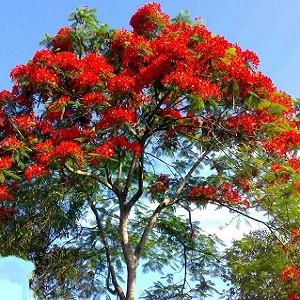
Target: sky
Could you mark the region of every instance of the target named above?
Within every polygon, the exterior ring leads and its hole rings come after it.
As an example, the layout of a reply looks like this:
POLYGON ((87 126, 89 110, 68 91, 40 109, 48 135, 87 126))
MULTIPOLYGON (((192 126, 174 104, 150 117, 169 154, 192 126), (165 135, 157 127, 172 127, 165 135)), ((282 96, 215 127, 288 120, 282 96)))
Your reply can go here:
MULTIPOLYGON (((157 2, 161 3, 163 11, 167 12, 172 17, 176 16, 180 10, 190 9, 192 17, 200 17, 204 20, 207 27, 213 32, 224 36, 231 42, 237 43, 245 49, 250 49, 257 53, 261 60, 260 70, 272 79, 277 87, 295 97, 300 97, 300 49, 300 28, 299 24, 300 6, 300 0, 183 0, 163 0, 157 2)), ((137 8, 148 2, 140 0, 104 0, 100 1, 92 0, 87 1, 73 0, 41 0, 37 1, 29 0, 16 0, 12 1, 1 1, 0 20, 0 37, 2 45, 0 51, 0 89, 10 89, 11 85, 9 75, 10 71, 15 65, 25 63, 32 58, 36 50, 40 49, 39 43, 43 38, 46 32, 53 35, 62 27, 68 25, 67 16, 79 6, 86 6, 98 9, 98 17, 101 22, 110 24, 112 28, 124 27, 129 28, 129 20, 137 8)), ((210 219, 213 214, 207 213, 203 216, 209 230, 218 234, 225 233, 219 228, 225 219, 229 222, 230 217, 222 212, 218 212, 214 215, 217 222, 210 219)), ((233 231, 229 225, 225 238, 229 241, 247 229, 233 231)))
POLYGON ((11 256, 0 259, 0 283, 1 299, 18 300, 34 300, 33 295, 29 289, 29 279, 31 274, 34 269, 34 264, 28 261, 18 258, 11 256))

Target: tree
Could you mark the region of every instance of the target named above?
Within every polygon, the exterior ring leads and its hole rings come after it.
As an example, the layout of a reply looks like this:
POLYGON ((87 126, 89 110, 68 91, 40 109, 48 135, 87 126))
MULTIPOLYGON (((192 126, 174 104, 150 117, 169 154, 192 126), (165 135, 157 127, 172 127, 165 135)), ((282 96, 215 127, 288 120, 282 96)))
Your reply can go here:
MULTIPOLYGON (((295 300, 299 299, 300 268, 299 261, 299 248, 300 234, 299 229, 300 217, 298 212, 299 208, 299 200, 291 194, 286 193, 284 198, 276 203, 269 203, 268 213, 271 217, 269 222, 265 228, 269 231, 261 230, 252 232, 239 241, 235 241, 232 246, 228 249, 226 254, 227 268, 227 273, 224 277, 232 283, 232 288, 229 289, 226 299, 264 299, 272 300, 283 299, 295 300)), ((285 182, 289 174, 281 170, 285 182)), ((276 189, 272 192, 276 194, 276 189)))
POLYGON ((227 252, 226 257, 228 261, 228 271, 225 278, 231 280, 232 286, 226 294, 226 299, 260 299, 269 300, 286 299, 295 300, 299 299, 299 284, 300 280, 299 263, 299 230, 293 230, 291 240, 284 245, 279 243, 277 238, 268 232, 262 231, 253 232, 239 241, 235 241, 233 245, 227 252), (290 265, 292 261, 294 265, 290 265))
POLYGON ((44 43, 46 49, 37 51, 32 60, 13 69, 10 75, 14 83, 12 90, 0 92, 1 114, 0 170, 1 232, 0 254, 14 254, 31 259, 38 265, 32 285, 39 296, 44 298, 87 299, 99 293, 114 295, 123 300, 135 299, 137 271, 140 263, 144 272, 154 271, 171 272, 144 292, 144 299, 202 299, 214 288, 207 275, 219 275, 222 269, 215 239, 201 232, 201 223, 192 216, 209 205, 228 208, 234 212, 247 215, 249 207, 256 207, 276 215, 274 207, 284 207, 287 197, 299 200, 299 160, 296 154, 300 144, 297 111, 290 96, 276 89, 271 80, 258 71, 259 60, 255 53, 228 42, 225 38, 211 33, 199 20, 193 21, 184 13, 173 19, 161 11, 160 4, 150 3, 137 10, 130 22, 133 30, 118 29, 112 30, 97 21, 95 9, 79 8, 70 16, 71 26, 60 29, 54 37, 46 36, 44 43), (93 222, 83 222, 84 218, 92 218, 93 222), (182 277, 173 275, 181 271, 182 277))

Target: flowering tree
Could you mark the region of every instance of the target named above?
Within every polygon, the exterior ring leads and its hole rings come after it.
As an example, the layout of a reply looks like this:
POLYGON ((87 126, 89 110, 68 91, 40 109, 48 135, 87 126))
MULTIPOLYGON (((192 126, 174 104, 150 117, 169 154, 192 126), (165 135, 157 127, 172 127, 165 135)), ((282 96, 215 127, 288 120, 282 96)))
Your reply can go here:
MULTIPOLYGON (((98 23, 93 9, 78 8, 76 13, 70 14, 71 27, 61 28, 54 37, 46 36, 44 43, 46 49, 38 51, 26 65, 18 65, 10 74, 14 84, 12 91, 1 91, 0 96, 1 109, 0 176, 1 224, 2 254, 13 253, 33 259, 37 264, 36 277, 32 284, 41 296, 52 299, 59 296, 84 299, 98 292, 118 295, 119 299, 135 299, 137 272, 140 263, 144 272, 161 270, 166 266, 182 271, 182 277, 178 278, 169 273, 164 281, 158 281, 144 293, 144 299, 191 299, 204 297, 211 288, 207 275, 218 272, 220 261, 216 252, 214 239, 203 234, 200 223, 193 218, 193 214, 209 205, 228 208, 232 211, 245 215, 251 206, 266 210, 275 220, 292 198, 295 204, 299 197, 300 158, 296 158, 300 140, 297 114, 290 96, 276 89, 271 80, 258 71, 259 59, 255 54, 212 33, 199 20, 193 21, 183 13, 173 19, 161 11, 160 4, 151 3, 137 10, 129 22, 133 30, 111 30, 105 25, 98 23), (86 217, 94 220, 89 224, 82 220, 86 217)), ((291 228, 298 225, 290 221, 291 228)))

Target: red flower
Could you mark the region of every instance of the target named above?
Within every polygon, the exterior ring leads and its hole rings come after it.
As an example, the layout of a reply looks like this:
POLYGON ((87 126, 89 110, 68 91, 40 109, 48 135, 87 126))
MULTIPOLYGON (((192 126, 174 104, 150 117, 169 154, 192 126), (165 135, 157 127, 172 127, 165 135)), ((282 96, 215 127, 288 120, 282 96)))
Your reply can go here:
POLYGON ((256 53, 253 53, 255 52, 248 50, 246 50, 242 52, 242 57, 246 62, 250 62, 256 69, 259 65, 259 58, 256 53))
POLYGON ((153 195, 154 197, 156 193, 165 193, 168 188, 169 188, 170 180, 168 176, 164 174, 160 174, 157 178, 157 180, 152 182, 150 185, 150 192, 153 198, 153 195))
POLYGON ((287 300, 300 300, 300 294, 299 296, 298 292, 294 291, 292 292, 288 295, 288 296, 287 300))
POLYGON ((54 55, 53 51, 45 49, 44 49, 37 51, 34 56, 32 61, 35 65, 40 66, 50 66, 53 64, 54 60, 54 55))
POLYGON ((136 142, 134 142, 130 144, 130 148, 134 154, 138 156, 142 154, 143 150, 143 148, 140 143, 136 142))
POLYGON ((48 140, 44 141, 39 141, 36 145, 37 159, 38 160, 40 164, 45 165, 49 164, 51 161, 55 153, 54 152, 54 148, 53 144, 51 140, 48 140))
POLYGON ((12 94, 8 91, 6 90, 4 90, 0 92, 0 104, 4 104, 5 103, 10 99, 12 98, 12 94))
POLYGON ((0 172, 6 169, 9 169, 12 165, 12 158, 9 156, 3 156, 5 157, 0 157, 0 172))
POLYGON ((99 129, 102 129, 112 127, 112 126, 127 123, 133 123, 137 122, 137 117, 136 112, 132 109, 127 108, 123 107, 119 106, 121 107, 115 107, 107 109, 102 119, 99 121, 98 125, 99 129))
POLYGON ((243 131, 249 136, 253 136, 254 134, 255 128, 256 130, 258 125, 257 122, 257 117, 244 113, 246 114, 241 114, 236 116, 230 117, 228 118, 227 123, 228 126, 237 131, 243 131))
POLYGON ((99 93, 89 93, 82 97, 82 102, 88 106, 91 106, 99 104, 106 103, 107 101, 103 94, 99 93))
POLYGON ((9 150, 12 149, 18 149, 22 148, 23 144, 23 143, 16 138, 12 136, 9 137, 5 138, 4 138, 0 144, 1 148, 9 150))
POLYGON ((99 76, 104 77, 108 76, 109 74, 113 72, 113 67, 109 64, 107 62, 105 57, 99 54, 93 53, 86 55, 82 60, 83 68, 88 71, 99 76))
POLYGON ((68 157, 74 158, 77 162, 77 163, 81 163, 85 155, 80 146, 80 145, 75 142, 71 141, 62 141, 56 148, 54 151, 54 156, 58 157, 58 158, 62 159, 63 162, 65 162, 68 157))
MULTIPOLYGON (((94 151, 95 152, 91 152, 92 157, 93 155, 94 154, 102 156, 100 157, 106 160, 112 158, 115 154, 115 152, 110 143, 105 143, 97 147, 94 151)), ((98 161, 98 159, 94 159, 94 162, 98 161)))
POLYGON ((79 71, 83 64, 82 65, 82 61, 77 58, 76 54, 70 52, 62 51, 64 52, 59 52, 53 57, 54 63, 53 61, 53 65, 62 69, 62 70, 69 71, 79 71))
POLYGON ((289 283, 291 283, 293 281, 300 281, 300 270, 293 266, 290 266, 285 268, 281 276, 281 278, 284 282, 289 283))
POLYGON ((58 85, 60 80, 58 75, 47 69, 41 68, 37 68, 35 69, 34 69, 30 76, 30 82, 33 84, 39 85, 40 84, 48 84, 53 86, 57 86, 58 85))
POLYGON ((0 202, 7 200, 10 201, 14 200, 14 198, 11 194, 8 188, 5 184, 1 183, 3 184, 0 184, 0 202))
POLYGON ((30 75, 32 67, 31 65, 26 65, 20 64, 22 65, 18 65, 13 69, 12 70, 10 74, 10 77, 18 83, 24 77, 26 77, 30 75))
POLYGON ((160 114, 161 114, 162 117, 167 118, 175 119, 179 119, 183 118, 182 112, 179 109, 167 107, 168 108, 163 109, 160 114))
POLYGON ((108 82, 108 89, 110 93, 122 94, 127 93, 138 92, 136 81, 134 77, 133 76, 123 75, 118 75, 111 77, 108 82))
POLYGON ((33 115, 25 115, 15 118, 15 121, 18 126, 20 130, 28 130, 33 127, 36 123, 33 115))
POLYGON ((99 75, 93 73, 89 71, 85 71, 85 72, 79 75, 75 81, 75 85, 78 89, 93 88, 98 84, 99 84, 103 81, 102 80, 99 75))
POLYGON ((200 78, 193 76, 188 70, 185 72, 173 72, 165 76, 162 82, 165 84, 173 85, 178 87, 184 93, 189 92, 187 93, 192 93, 196 94, 200 96, 204 99, 214 98, 219 99, 221 95, 219 85, 212 83, 208 80, 200 78))
POLYGON ((48 174, 49 170, 44 166, 43 165, 39 165, 35 164, 36 165, 32 165, 27 168, 24 174, 26 180, 29 181, 34 178, 40 177, 45 175, 48 174))
POLYGON ((59 30, 56 35, 53 39, 52 44, 54 50, 59 51, 57 50, 64 51, 73 51, 73 48, 71 36, 72 29, 69 27, 64 27, 59 30))
POLYGON ((215 200, 216 198, 217 193, 217 189, 214 187, 210 185, 206 185, 204 186, 196 187, 192 187, 188 193, 189 198, 193 200, 194 199, 199 198, 203 198, 206 200, 215 200))
POLYGON ((142 34, 153 33, 159 29, 163 28, 164 27, 168 24, 170 20, 169 16, 161 11, 161 5, 157 3, 148 3, 142 7, 137 10, 137 11, 132 17, 130 21, 130 24, 133 28, 138 34, 142 34))

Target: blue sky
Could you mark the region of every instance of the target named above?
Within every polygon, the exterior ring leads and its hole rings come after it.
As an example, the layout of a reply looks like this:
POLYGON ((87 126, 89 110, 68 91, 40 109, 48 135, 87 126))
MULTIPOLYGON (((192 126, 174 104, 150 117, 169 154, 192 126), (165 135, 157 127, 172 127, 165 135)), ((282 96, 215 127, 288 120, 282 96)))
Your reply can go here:
MULTIPOLYGON (((272 78, 276 86, 295 97, 300 97, 300 75, 298 75, 300 68, 300 28, 299 24, 300 6, 300 0, 187 0, 181 1, 177 0, 163 0, 157 2, 161 3, 163 10, 172 16, 177 15, 180 10, 190 9, 192 17, 202 17, 210 30, 226 37, 229 41, 239 43, 243 48, 253 50, 258 54, 261 60, 260 71, 272 78)), ((0 90, 11 88, 9 72, 17 64, 26 63, 34 54, 36 50, 40 48, 39 43, 47 32, 53 35, 62 27, 68 25, 67 16, 78 6, 87 6, 98 9, 99 19, 104 23, 109 23, 112 28, 121 27, 128 27, 130 18, 137 8, 148 2, 140 0, 104 0, 100 1, 92 0, 87 1, 71 0, 41 0, 37 1, 29 0, 15 0, 13 1, 2 1, 0 13, 0 37, 2 46, 0 52, 0 90)))

